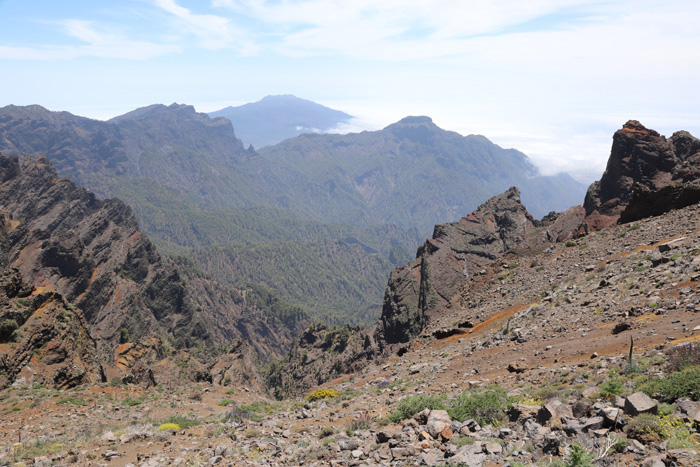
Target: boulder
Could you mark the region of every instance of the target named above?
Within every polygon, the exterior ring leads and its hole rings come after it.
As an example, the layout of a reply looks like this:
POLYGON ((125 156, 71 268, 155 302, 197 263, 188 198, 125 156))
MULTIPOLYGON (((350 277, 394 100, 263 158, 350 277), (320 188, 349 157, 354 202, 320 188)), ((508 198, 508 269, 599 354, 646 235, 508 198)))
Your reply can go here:
POLYGON ((402 430, 399 426, 395 425, 388 425, 379 430, 376 435, 378 443, 386 443, 391 439, 395 439, 399 438, 402 434, 402 430))
POLYGON ((637 392, 625 398, 624 412, 629 415, 634 416, 644 413, 650 413, 654 414, 657 413, 658 407, 657 403, 643 392, 637 392))
POLYGON ((451 423, 451 418, 445 410, 432 410, 428 418, 426 426, 426 430, 435 440, 444 430, 448 430, 451 423))
POLYGON ((599 412, 604 419, 603 427, 608 428, 614 428, 621 427, 625 426, 627 422, 626 418, 622 415, 623 413, 621 409, 612 407, 606 407, 599 412))
POLYGON ((514 422, 523 423, 527 420, 536 420, 541 407, 536 405, 515 404, 510 410, 509 413, 510 420, 514 422))
POLYGON ((519 374, 524 372, 528 370, 529 368, 526 364, 525 362, 519 361, 515 361, 510 363, 509 362, 507 369, 509 372, 519 374))
POLYGON ((583 431, 593 431, 602 428, 605 421, 604 417, 600 416, 596 416, 590 418, 583 421, 583 431))
POLYGON ((482 448, 481 444, 474 443, 476 444, 469 446, 465 446, 456 452, 454 456, 450 458, 450 462, 454 465, 461 465, 463 464, 470 467, 482 467, 486 455, 482 453, 482 448))

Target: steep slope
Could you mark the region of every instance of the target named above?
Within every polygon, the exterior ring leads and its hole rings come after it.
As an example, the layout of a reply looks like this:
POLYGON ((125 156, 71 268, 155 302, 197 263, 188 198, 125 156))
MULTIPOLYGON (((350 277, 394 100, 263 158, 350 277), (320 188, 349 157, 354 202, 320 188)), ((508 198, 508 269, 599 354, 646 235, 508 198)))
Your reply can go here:
POLYGON ((311 101, 299 98, 292 95, 276 95, 268 96, 257 102, 235 107, 230 106, 208 114, 212 117, 225 117, 231 121, 239 138, 247 145, 251 144, 258 148, 278 143, 286 139, 294 137, 304 133, 322 133, 349 122, 353 117, 343 112, 326 107, 311 101))
POLYGON ((427 117, 408 117, 379 131, 344 135, 304 135, 259 151, 269 160, 286 166, 328 186, 333 197, 329 201, 327 217, 332 220, 350 219, 392 222, 404 226, 416 226, 426 235, 435 224, 473 210, 483 200, 502 192, 511 186, 518 186, 523 193, 524 203, 539 218, 551 211, 565 209, 580 202, 585 188, 566 175, 542 178, 524 154, 514 150, 504 150, 482 136, 471 135, 466 137, 440 129, 427 117), (357 206, 334 206, 339 194, 353 200, 357 206))
MULTIPOLYGON (((225 345, 233 338, 251 339, 261 358, 268 359, 280 355, 291 339, 307 322, 304 315, 285 320, 266 314, 259 308, 247 304, 242 293, 220 285, 190 271, 185 281, 182 270, 170 261, 161 258, 146 236, 140 232, 131 210, 119 200, 100 200, 93 194, 58 176, 48 159, 25 156, 20 159, 16 157, 0 157, 0 200, 5 226, 1 239, 0 266, 6 275, 15 270, 26 291, 14 293, 19 297, 35 294, 54 294, 61 308, 73 306, 84 317, 89 334, 96 344, 95 361, 111 366, 118 345, 126 341, 143 342, 153 338, 172 342, 177 348, 225 345)), ((18 330, 29 317, 25 314, 22 318, 7 316, 7 320, 15 320, 18 330)))
MULTIPOLYGON (((169 253, 182 254, 186 249, 232 243, 267 243, 271 252, 280 249, 284 242, 313 243, 312 249, 322 249, 322 242, 330 241, 365 244, 368 250, 356 248, 353 254, 362 256, 365 263, 376 262, 374 251, 398 264, 408 259, 419 237, 415 230, 385 224, 353 225, 343 218, 343 223, 329 224, 319 221, 325 216, 321 208, 328 197, 328 189, 299 174, 267 161, 244 149, 227 120, 222 118, 212 119, 188 106, 174 104, 170 106, 156 105, 136 110, 105 123, 74 116, 65 112, 51 112, 38 106, 22 107, 8 106, 0 110, 0 148, 15 154, 38 154, 56 160, 60 175, 72 178, 102 197, 117 196, 132 206, 144 230, 153 236, 155 243, 169 253)), ((358 304, 355 310, 347 299, 340 306, 348 321, 366 318, 352 317, 355 312, 363 314, 378 302, 373 298, 358 304)), ((366 279, 357 274, 348 274, 349 288, 365 288, 366 279)), ((380 290, 386 278, 372 273, 376 280, 369 289, 380 290)), ((243 273, 236 280, 236 284, 248 284, 256 279, 243 273)), ((300 268, 287 253, 291 263, 281 265, 285 268, 300 268)), ((349 200, 337 199, 336 204, 347 207, 349 200)), ((302 281, 292 287, 300 288, 304 286, 302 281)), ((222 277, 224 271, 211 271, 222 277)))
POLYGON ((331 241, 322 241, 317 243, 285 242, 273 244, 258 243, 221 245, 189 250, 185 253, 206 272, 219 282, 241 288, 254 284, 260 284, 277 291, 282 299, 302 306, 313 320, 333 325, 357 325, 370 324, 376 320, 381 310, 381 297, 387 277, 395 265, 357 242, 331 241))

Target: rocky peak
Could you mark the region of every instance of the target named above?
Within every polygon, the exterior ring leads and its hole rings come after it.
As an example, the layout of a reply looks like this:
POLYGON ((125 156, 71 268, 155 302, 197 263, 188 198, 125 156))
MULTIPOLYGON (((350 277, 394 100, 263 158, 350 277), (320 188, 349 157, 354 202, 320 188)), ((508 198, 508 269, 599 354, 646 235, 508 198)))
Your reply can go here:
POLYGON ((661 213, 668 209, 668 202, 677 207, 685 206, 689 199, 693 199, 693 187, 682 187, 683 183, 698 179, 699 174, 695 164, 700 146, 700 142, 687 132, 678 132, 668 139, 653 130, 645 128, 639 121, 631 120, 614 134, 611 152, 606 169, 600 181, 593 183, 589 188, 584 203, 586 214, 586 222, 592 230, 597 230, 613 224, 620 220, 631 220, 661 213), (663 193, 667 193, 662 198, 658 197, 663 193))
POLYGON ((420 124, 434 124, 431 118, 427 116, 407 116, 396 123, 399 124, 409 124, 413 125, 420 124))
POLYGON ((438 225, 434 229, 433 238, 427 240, 418 250, 416 259, 407 265, 393 271, 385 294, 383 309, 375 335, 378 342, 392 344, 405 342, 419 333, 431 316, 445 309, 463 284, 467 282, 479 269, 510 249, 530 238, 535 238, 538 232, 533 219, 521 202, 519 189, 512 187, 505 192, 488 200, 472 213, 456 222, 438 225))

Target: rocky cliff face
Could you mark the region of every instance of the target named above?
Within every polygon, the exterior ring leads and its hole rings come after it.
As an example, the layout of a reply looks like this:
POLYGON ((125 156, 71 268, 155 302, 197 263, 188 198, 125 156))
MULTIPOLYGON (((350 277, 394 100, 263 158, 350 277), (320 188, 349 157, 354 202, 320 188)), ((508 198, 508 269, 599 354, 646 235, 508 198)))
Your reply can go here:
MULTIPOLYGON (((233 338, 253 339, 256 353, 264 360, 280 356, 291 341, 291 335, 305 324, 301 319, 287 325, 247 304, 241 293, 194 274, 185 279, 181 270, 171 261, 161 258, 146 236, 140 232, 131 210, 119 200, 100 200, 68 179, 59 178, 47 158, 0 157, 0 210, 2 225, 0 240, 0 270, 14 288, 5 287, 6 310, 2 312, 4 342, 23 343, 31 320, 45 324, 48 331, 40 333, 43 340, 32 338, 21 348, 31 352, 39 345, 65 340, 66 334, 80 333, 85 336, 82 346, 61 352, 65 359, 87 359, 73 367, 90 372, 98 364, 111 368, 126 349, 117 349, 119 343, 156 341, 160 344, 169 342, 177 348, 224 346, 233 338), (36 294, 46 299, 32 299, 31 306, 19 313, 10 306, 36 294), (61 323, 65 323, 67 331, 61 334, 61 323)), ((29 360, 6 349, 5 366, 10 375, 16 376, 29 360)), ((53 380, 81 380, 67 370, 53 380)), ((124 352, 122 370, 136 366, 124 352)))
POLYGON ((5 181, 0 188, 0 204, 12 228, 3 235, 2 266, 17 268, 24 282, 57 293, 81 310, 101 348, 105 351, 119 341, 122 327, 133 340, 154 334, 173 338, 186 345, 196 337, 206 339, 206 332, 197 333, 195 309, 186 301, 184 284, 174 266, 162 260, 146 237, 137 230, 137 223, 128 206, 117 200, 102 201, 67 179, 59 178, 47 158, 10 157, 2 158, 0 176, 5 181))
POLYGON ((89 334, 87 324, 81 313, 77 311, 58 294, 24 282, 17 269, 5 269, 0 279, 0 376, 0 389, 12 383, 36 383, 55 388, 69 387, 84 382, 99 382, 103 379, 102 370, 96 357, 96 344, 89 334))
POLYGON ((606 170, 601 179, 590 186, 584 202, 588 224, 594 231, 613 224, 620 220, 625 222, 653 215, 658 215, 673 208, 679 208, 700 200, 700 193, 698 161, 700 161, 700 141, 685 131, 677 132, 669 139, 635 121, 631 120, 614 134, 611 153, 606 170))
POLYGON ((385 296, 383 310, 376 331, 376 340, 390 344, 405 342, 419 333, 428 319, 434 314, 444 310, 461 286, 484 266, 506 251, 524 242, 541 239, 542 235, 532 217, 521 203, 519 190, 514 187, 482 204, 475 212, 455 222, 436 226, 432 238, 427 240, 418 250, 416 260, 394 271, 391 276, 385 296))

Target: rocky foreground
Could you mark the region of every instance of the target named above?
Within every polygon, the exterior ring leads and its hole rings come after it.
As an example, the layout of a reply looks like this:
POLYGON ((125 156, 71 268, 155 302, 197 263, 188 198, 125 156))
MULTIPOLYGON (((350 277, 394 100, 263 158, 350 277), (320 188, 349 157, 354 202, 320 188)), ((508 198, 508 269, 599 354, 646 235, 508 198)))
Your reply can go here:
POLYGON ((171 388, 160 386, 146 390, 118 381, 60 391, 18 384, 2 392, 0 404, 0 462, 6 465, 440 465, 493 466, 550 465, 699 466, 700 379, 698 375, 700 330, 700 249, 699 204, 631 224, 615 225, 572 241, 517 248, 477 271, 441 314, 431 319, 418 337, 390 358, 328 383, 305 398, 281 402, 269 400, 235 380, 229 384, 193 383, 171 388), (679 358, 678 345, 685 345, 685 357, 679 358))

